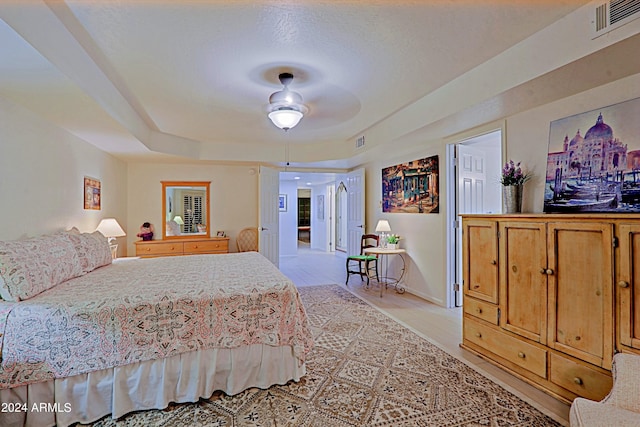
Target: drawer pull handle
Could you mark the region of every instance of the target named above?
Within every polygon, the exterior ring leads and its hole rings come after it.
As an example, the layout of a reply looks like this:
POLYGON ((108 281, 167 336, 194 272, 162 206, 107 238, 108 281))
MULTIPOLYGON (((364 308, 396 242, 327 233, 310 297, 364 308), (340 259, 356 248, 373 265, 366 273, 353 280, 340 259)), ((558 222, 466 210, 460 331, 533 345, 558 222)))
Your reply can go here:
POLYGON ((578 385, 582 385, 583 384, 583 380, 581 378, 577 377, 573 379, 574 383, 578 385))
POLYGON ((478 308, 477 311, 478 314, 482 314, 482 312, 483 312, 481 308, 478 308))
POLYGON ((526 358, 526 354, 522 352, 518 352, 518 357, 522 359, 525 359, 526 358))
POLYGON ((627 288, 629 287, 629 283, 625 281, 620 281, 618 284, 619 287, 623 288, 627 288))
POLYGON ((496 260, 492 260, 491 263, 491 265, 496 265, 497 263, 497 261, 496 260))
POLYGON ((480 332, 476 332, 476 334, 475 334, 477 338, 482 338, 482 334, 480 332))
POLYGON ((553 275, 554 273, 553 269, 547 269, 546 272, 547 275, 553 275))
POLYGON ((544 267, 540 269, 540 273, 542 274, 546 274, 546 270, 544 267))
POLYGON ((475 289, 481 288, 480 287, 480 285, 477 284, 472 287, 475 289))

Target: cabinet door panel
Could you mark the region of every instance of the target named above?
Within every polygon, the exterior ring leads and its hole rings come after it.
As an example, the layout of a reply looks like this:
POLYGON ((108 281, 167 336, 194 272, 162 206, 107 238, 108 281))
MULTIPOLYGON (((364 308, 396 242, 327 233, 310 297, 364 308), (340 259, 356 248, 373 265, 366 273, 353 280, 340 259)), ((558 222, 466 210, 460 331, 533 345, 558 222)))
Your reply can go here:
POLYGON ((465 292, 470 296, 496 304, 498 303, 498 253, 497 222, 492 220, 469 220, 464 222, 463 237, 463 276, 465 292))
POLYGON ((622 224, 620 227, 620 265, 619 276, 617 280, 618 307, 620 314, 620 338, 621 344, 640 349, 640 225, 632 225, 622 224))
POLYGON ((547 281, 546 268, 547 264, 546 241, 546 227, 544 223, 534 222, 502 222, 500 226, 500 299, 501 314, 500 325, 505 329, 540 343, 546 343, 547 305, 547 281))
POLYGON ((613 350, 612 294, 613 278, 613 225, 601 223, 558 223, 548 224, 548 243, 549 265, 551 271, 548 275, 549 291, 549 333, 548 342, 551 347, 599 366, 610 367, 613 350))

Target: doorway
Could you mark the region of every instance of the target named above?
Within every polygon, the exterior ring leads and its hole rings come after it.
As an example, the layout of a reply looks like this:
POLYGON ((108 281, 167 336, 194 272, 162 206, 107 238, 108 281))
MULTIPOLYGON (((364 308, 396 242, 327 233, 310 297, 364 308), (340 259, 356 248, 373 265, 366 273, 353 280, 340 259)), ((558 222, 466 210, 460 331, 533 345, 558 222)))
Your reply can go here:
POLYGON ((309 245, 311 237, 311 189, 298 189, 298 213, 297 217, 298 235, 298 245, 302 244, 309 245))
POLYGON ((280 188, 280 195, 287 198, 288 204, 288 209, 281 209, 279 213, 280 221, 280 257, 286 257, 297 256, 299 250, 312 250, 322 252, 332 252, 336 249, 334 244, 335 233, 334 229, 335 213, 334 188, 343 176, 333 172, 281 171, 279 176, 280 188))
POLYGON ((335 199, 335 215, 336 219, 335 232, 336 233, 335 240, 335 247, 336 251, 345 252, 346 254, 347 248, 347 189, 343 181, 341 181, 337 189, 335 199))
POLYGON ((500 174, 502 163, 502 128, 493 131, 456 142, 447 146, 447 152, 448 164, 455 166, 449 169, 447 183, 447 193, 453 197, 448 197, 447 221, 453 226, 447 228, 447 242, 448 250, 447 277, 449 286, 448 307, 462 306, 463 279, 462 274, 462 230, 459 215, 473 213, 500 213, 502 209, 501 195, 500 174))

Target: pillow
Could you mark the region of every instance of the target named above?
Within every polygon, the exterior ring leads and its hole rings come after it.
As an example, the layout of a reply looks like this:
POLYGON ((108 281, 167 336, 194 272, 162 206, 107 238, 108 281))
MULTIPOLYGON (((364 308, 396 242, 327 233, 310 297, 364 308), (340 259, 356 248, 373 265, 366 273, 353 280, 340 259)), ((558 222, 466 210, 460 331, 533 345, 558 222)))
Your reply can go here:
POLYGON ((83 274, 79 257, 67 233, 56 233, 49 235, 15 241, 0 241, 0 297, 7 301, 19 301, 28 299, 65 281, 83 274))
POLYGON ((91 233, 80 233, 73 229, 68 232, 68 236, 71 241, 78 255, 80 264, 83 272, 88 273, 99 267, 112 263, 112 254, 106 237, 98 231, 91 233))

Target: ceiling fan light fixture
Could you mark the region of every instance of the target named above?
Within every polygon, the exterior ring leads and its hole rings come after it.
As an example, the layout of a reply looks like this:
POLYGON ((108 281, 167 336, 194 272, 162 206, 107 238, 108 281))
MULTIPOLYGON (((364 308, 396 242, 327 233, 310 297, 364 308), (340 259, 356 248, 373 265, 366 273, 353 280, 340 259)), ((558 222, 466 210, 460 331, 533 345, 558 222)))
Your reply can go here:
POLYGON ((304 114, 308 111, 307 107, 302 104, 303 100, 302 96, 298 93, 290 90, 288 86, 293 81, 293 75, 290 73, 281 73, 279 76, 280 83, 284 86, 282 90, 273 93, 269 98, 270 107, 268 117, 275 126, 286 131, 296 126, 304 116, 304 114))
POLYGON ((268 115, 269 118, 275 126, 286 131, 296 126, 300 121, 303 117, 303 113, 299 111, 292 109, 283 108, 272 111, 268 115))

